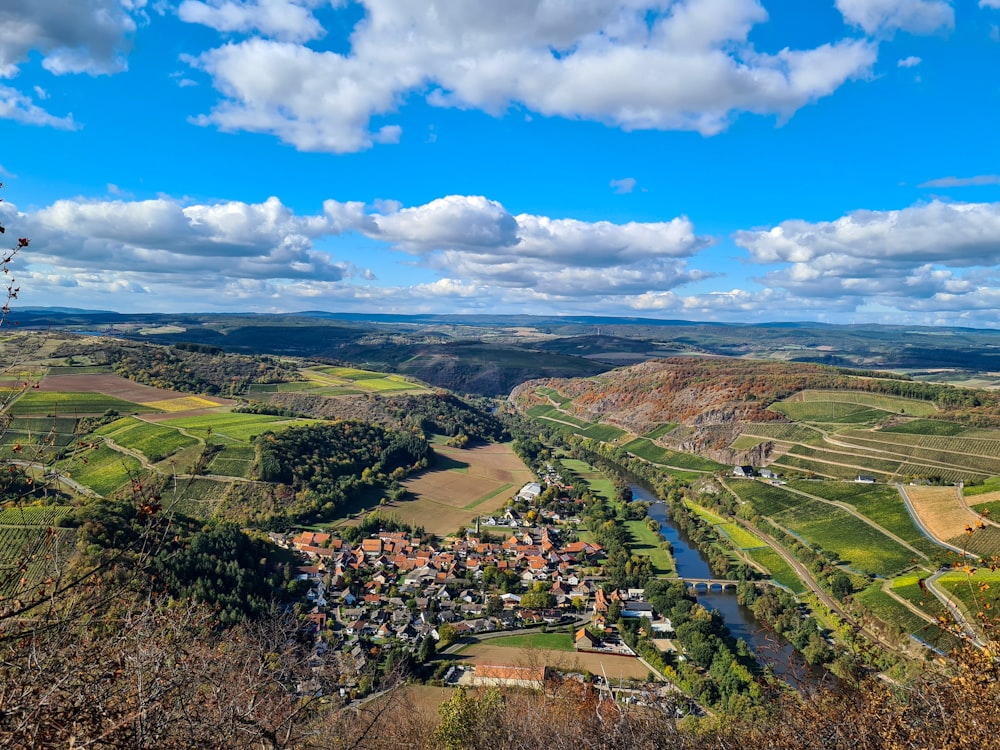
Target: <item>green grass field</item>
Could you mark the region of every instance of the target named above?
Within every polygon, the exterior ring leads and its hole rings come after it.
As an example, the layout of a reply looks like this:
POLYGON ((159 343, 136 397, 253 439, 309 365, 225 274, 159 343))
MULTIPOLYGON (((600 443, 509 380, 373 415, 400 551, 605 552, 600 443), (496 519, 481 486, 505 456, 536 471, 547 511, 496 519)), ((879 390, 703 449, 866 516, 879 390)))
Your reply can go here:
POLYGON ((614 442, 627 435, 627 432, 615 426, 606 424, 595 424, 578 433, 585 437, 604 442, 614 442))
POLYGON ((228 444, 212 457, 207 466, 208 473, 216 475, 243 478, 251 478, 252 471, 255 458, 255 451, 252 445, 228 444))
POLYGON ((835 403, 853 404, 901 414, 916 416, 928 416, 937 413, 937 407, 930 401, 912 399, 884 394, 870 393, 859 391, 830 391, 807 389, 787 399, 783 403, 798 401, 802 402, 835 403))
POLYGON ((609 501, 614 499, 615 493, 612 481, 606 477, 586 462, 577 459, 561 458, 562 464, 569 470, 579 476, 581 480, 587 483, 592 493, 600 496, 609 501))
POLYGON ((674 574, 676 570, 671 557, 667 550, 660 547, 661 541, 657 533, 650 530, 643 519, 622 522, 630 535, 630 547, 633 554, 649 558, 655 575, 667 575, 674 574))
POLYGON ((836 401, 824 402, 809 402, 781 402, 770 406, 771 410, 781 413, 793 420, 800 422, 832 423, 851 424, 874 424, 890 416, 893 413, 861 405, 836 401))
POLYGON ((645 438, 637 438, 622 446, 626 450, 641 458, 653 463, 665 466, 673 466, 694 471, 713 472, 721 468, 720 464, 693 454, 674 451, 662 447, 645 438))
POLYGON ((161 424, 148 423, 132 417, 126 417, 98 429, 95 433, 110 439, 123 448, 139 451, 152 463, 159 462, 183 448, 197 445, 199 440, 181 433, 177 429, 161 424))
POLYGON ((806 591, 807 587, 781 555, 769 547, 762 547, 747 550, 747 555, 754 561, 768 570, 774 580, 794 593, 800 594, 806 591))
POLYGON ((210 438, 211 442, 220 443, 232 442, 237 443, 249 443, 253 437, 269 431, 279 431, 288 427, 308 424, 317 421, 308 419, 291 419, 279 416, 235 413, 218 413, 176 418, 163 421, 161 424, 186 430, 202 438, 210 438))
POLYGON ((541 404, 530 407, 527 412, 528 416, 535 418, 542 418, 565 422, 584 429, 591 427, 592 424, 560 410, 552 405, 546 404, 541 404))
POLYGON ((553 650, 562 651, 575 651, 573 635, 566 633, 532 633, 521 635, 515 635, 487 640, 488 645, 512 648, 553 650))
POLYGON ((677 428, 677 423, 667 423, 660 425, 651 431, 641 436, 650 440, 654 440, 667 434, 668 434, 677 428))
POLYGON ((818 444, 823 442, 823 434, 815 429, 804 425, 782 422, 762 422, 760 423, 748 423, 743 430, 745 435, 757 436, 780 442, 788 442, 808 444, 818 444))
POLYGON ((108 496, 125 486, 129 482, 131 477, 138 476, 142 469, 140 462, 131 456, 120 453, 101 443, 95 449, 86 448, 75 452, 72 457, 57 462, 55 466, 56 470, 103 496, 108 496))
POLYGON ((921 419, 912 419, 882 429, 882 432, 906 434, 935 435, 948 436, 961 434, 965 429, 961 424, 941 420, 921 419))
POLYGON ((9 408, 11 413, 18 416, 32 414, 69 416, 86 415, 100 415, 111 409, 123 414, 138 413, 151 413, 159 410, 99 393, 87 392, 48 392, 30 391, 18 398, 9 408))

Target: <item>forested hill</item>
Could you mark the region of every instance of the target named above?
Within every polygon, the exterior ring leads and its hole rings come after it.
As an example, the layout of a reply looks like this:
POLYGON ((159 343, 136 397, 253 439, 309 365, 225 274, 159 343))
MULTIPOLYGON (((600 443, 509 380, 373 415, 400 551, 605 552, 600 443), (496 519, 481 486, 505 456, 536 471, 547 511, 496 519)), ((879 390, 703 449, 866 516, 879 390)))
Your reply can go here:
POLYGON ((941 411, 941 416, 970 421, 988 421, 1000 403, 1000 396, 993 392, 919 382, 885 373, 843 369, 818 365, 742 359, 680 357, 653 361, 614 370, 592 378, 534 380, 512 390, 511 399, 523 409, 545 402, 551 390, 567 401, 560 405, 586 421, 616 424, 636 434, 643 434, 663 423, 672 422, 696 426, 712 423, 782 419, 781 414, 767 409, 774 403, 804 389, 849 390, 884 394, 933 402, 941 411))

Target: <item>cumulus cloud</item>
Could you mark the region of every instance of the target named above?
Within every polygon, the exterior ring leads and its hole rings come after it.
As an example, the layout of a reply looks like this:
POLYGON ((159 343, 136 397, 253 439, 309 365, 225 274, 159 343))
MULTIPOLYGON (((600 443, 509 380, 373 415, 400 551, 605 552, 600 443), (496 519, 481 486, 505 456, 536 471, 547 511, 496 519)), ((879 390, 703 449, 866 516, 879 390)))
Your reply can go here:
POLYGON ((206 25, 220 32, 259 33, 266 36, 288 41, 307 41, 322 37, 325 32, 311 11, 328 1, 326 0, 184 0, 177 10, 180 19, 186 22, 206 25))
POLYGON ((897 67, 902 68, 910 68, 914 67, 918 65, 922 62, 922 58, 915 56, 910 56, 900 59, 897 63, 897 67))
POLYGON ((224 277, 249 278, 301 278, 338 280, 344 277, 345 266, 334 263, 328 254, 313 250, 312 240, 330 231, 326 217, 297 217, 275 197, 260 204, 230 203, 186 206, 167 199, 140 201, 59 201, 27 217, 27 229, 32 237, 33 258, 65 268, 92 269, 183 277, 186 284, 197 286, 224 277))
POLYGON ((177 292, 181 300, 195 288, 215 306, 247 299, 248 290, 262 290, 262 299, 322 299, 331 304, 384 294, 371 271, 332 256, 329 243, 349 248, 351 235, 381 244, 385 251, 398 253, 399 263, 420 267, 408 292, 397 288, 394 299, 468 294, 494 306, 500 300, 539 304, 545 300, 620 300, 630 295, 666 290, 711 277, 710 272, 688 267, 688 260, 714 240, 696 234, 692 222, 683 216, 664 222, 591 222, 526 214, 512 215, 501 203, 481 196, 448 196, 408 208, 394 201, 380 201, 376 206, 328 200, 317 215, 298 215, 274 196, 261 203, 228 202, 189 204, 167 198, 151 200, 62 200, 28 215, 19 215, 10 203, 0 203, 0 218, 31 236, 30 271, 46 288, 59 284, 60 275, 72 280, 81 295, 85 287, 96 293, 112 284, 129 284, 146 294, 177 292), (439 279, 425 288, 421 277, 439 279))
POLYGON ((373 239, 389 242, 393 248, 418 257, 421 264, 444 275, 506 288, 523 287, 568 297, 604 292, 621 294, 652 289, 666 289, 708 277, 706 273, 688 270, 683 260, 713 243, 712 239, 696 235, 691 221, 683 216, 667 222, 587 222, 526 214, 512 215, 498 202, 479 196, 447 196, 414 208, 385 202, 379 211, 368 212, 362 205, 327 201, 324 205, 325 216, 341 231, 353 230, 373 239))
POLYGON ((979 0, 979 8, 985 8, 1000 9, 1000 0, 979 0))
MULTIPOLYGON (((32 51, 40 54, 42 67, 56 75, 83 73, 96 75, 117 73, 126 69, 127 59, 136 25, 133 15, 140 12, 146 0, 92 0, 68 3, 63 0, 8 0, 0 5, 0 78, 15 78, 32 51)), ((75 128, 71 116, 61 117, 53 116, 32 102, 25 94, 8 87, 0 87, 0 117, 32 124, 63 128, 75 128)), ((44 91, 35 86, 36 94, 40 100, 47 98, 44 91)))
POLYGON ((126 59, 137 24, 129 12, 143 4, 122 3, 118 0, 92 0, 82 3, 67 3, 63 0, 9 0, 0 7, 0 76, 12 77, 32 49, 42 54, 42 65, 54 74, 78 73, 103 74, 119 72, 126 68, 126 59))
POLYGON ((236 4, 230 0, 185 0, 181 17, 229 30, 257 30, 276 39, 250 38, 208 51, 192 61, 209 75, 224 98, 214 110, 194 121, 224 129, 271 133, 305 151, 353 152, 400 139, 401 129, 393 123, 372 128, 372 117, 392 114, 410 94, 425 95, 433 105, 475 108, 499 115, 514 105, 549 116, 590 119, 625 129, 693 130, 708 136, 720 132, 741 112, 787 116, 868 71, 878 54, 874 43, 850 38, 803 50, 784 49, 772 54, 757 51, 747 38, 752 27, 768 19, 758 0, 688 0, 668 4, 647 0, 584 0, 574 3, 540 0, 506 3, 483 0, 414 3, 409 0, 362 0, 367 14, 352 33, 350 54, 314 50, 294 42, 320 32, 300 20, 315 3, 310 0, 275 0, 236 4), (295 28, 285 31, 263 19, 267 7, 297 8, 295 28))
POLYGON ((943 28, 952 28, 954 24, 954 12, 949 0, 836 0, 836 6, 847 22, 860 27, 869 34, 890 34, 898 29, 917 34, 929 34, 943 28))
POLYGON ((749 251, 752 262, 771 265, 758 282, 796 298, 836 304, 877 305, 888 310, 957 310, 960 300, 967 300, 970 309, 980 307, 980 301, 994 298, 993 291, 999 286, 991 271, 1000 261, 1000 203, 949 203, 935 202, 894 211, 855 211, 834 221, 811 223, 792 219, 770 229, 736 232, 734 241, 749 251))

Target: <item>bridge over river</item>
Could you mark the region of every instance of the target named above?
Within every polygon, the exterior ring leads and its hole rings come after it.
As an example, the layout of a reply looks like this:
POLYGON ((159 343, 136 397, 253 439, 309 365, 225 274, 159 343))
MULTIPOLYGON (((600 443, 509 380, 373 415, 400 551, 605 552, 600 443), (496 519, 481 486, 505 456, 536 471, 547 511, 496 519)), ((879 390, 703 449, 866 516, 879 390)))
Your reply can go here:
POLYGON ((659 580, 675 581, 683 583, 689 589, 695 592, 700 591, 735 591, 740 581, 735 580, 708 578, 676 577, 665 577, 659 580))

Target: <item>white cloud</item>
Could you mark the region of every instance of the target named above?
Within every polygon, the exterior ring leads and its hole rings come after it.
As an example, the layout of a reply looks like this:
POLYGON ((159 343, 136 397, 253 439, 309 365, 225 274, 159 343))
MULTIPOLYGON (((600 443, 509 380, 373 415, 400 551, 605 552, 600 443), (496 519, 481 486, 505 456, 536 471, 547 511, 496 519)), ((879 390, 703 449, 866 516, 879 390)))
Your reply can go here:
POLYGON ((939 188, 946 188, 972 186, 1000 185, 1000 175, 990 174, 992 175, 978 175, 965 178, 961 178, 952 176, 934 179, 922 183, 917 187, 924 188, 932 187, 939 188))
MULTIPOLYGON (((85 73, 93 75, 112 74, 125 70, 136 23, 131 13, 140 14, 146 0, 88 0, 84 2, 67 2, 63 0, 7 0, 0 4, 0 78, 14 78, 33 50, 40 55, 42 66, 54 75, 85 73)), ((0 118, 11 119, 30 124, 69 129, 77 128, 71 115, 60 117, 52 115, 32 102, 24 93, 5 86, 0 86, 0 118)), ((40 101, 48 98, 43 88, 35 85, 34 92, 40 101)))
MULTIPOLYGON (((410 0, 364 0, 367 17, 353 30, 350 54, 319 51, 286 41, 251 38, 203 53, 194 63, 209 74, 224 99, 212 112, 195 120, 224 129, 271 133, 305 151, 353 152, 400 139, 401 131, 395 123, 372 129, 372 117, 392 114, 408 94, 423 94, 434 105, 476 108, 498 115, 514 105, 549 116, 589 119, 626 129, 692 129, 708 136, 721 131, 742 111, 787 117, 814 100, 832 93, 848 79, 866 75, 877 55, 874 43, 850 38, 804 50, 785 49, 773 54, 760 53, 747 41, 750 29, 768 18, 758 0, 689 0, 667 4, 653 0, 582 0, 573 4, 551 0, 436 2, 415 3, 410 0)), ((181 6, 220 19, 229 11, 235 19, 217 27, 249 29, 247 17, 259 18, 265 3, 188 2, 181 6)), ((312 2, 293 3, 304 14, 312 2)))
POLYGON ((137 25, 128 11, 130 4, 125 6, 118 0, 92 0, 68 3, 63 0, 9 0, 0 7, 0 76, 12 77, 32 49, 42 54, 42 65, 54 74, 78 73, 103 74, 119 72, 126 68, 126 57, 137 25))
POLYGON ((637 182, 635 178, 628 177, 621 179, 613 179, 610 181, 610 185, 616 194, 627 194, 632 193, 637 182))
POLYGON ((135 284, 138 288, 183 296, 196 287, 216 306, 227 293, 240 300, 246 290, 264 285, 278 295, 329 297, 355 276, 370 295, 385 294, 363 284, 376 280, 373 272, 333 258, 325 243, 351 247, 350 236, 361 235, 399 253, 400 263, 419 266, 414 282, 439 276, 434 289, 476 289, 484 302, 517 299, 526 303, 546 300, 622 299, 630 295, 666 290, 708 278, 713 274, 688 267, 688 259, 714 241, 695 234, 693 224, 683 216, 664 222, 637 223, 586 222, 527 214, 512 215, 499 203, 480 196, 448 196, 411 208, 387 200, 372 209, 359 202, 325 201, 321 215, 298 215, 274 197, 257 204, 230 202, 188 205, 165 197, 153 200, 62 200, 29 215, 18 215, 11 204, 0 203, 6 224, 16 222, 32 239, 29 270, 50 286, 59 275, 76 278, 79 285, 135 284))
POLYGON ((949 0, 836 0, 836 6, 847 22, 860 27, 870 35, 890 33, 899 30, 920 34, 929 34, 943 28, 952 28, 954 24, 954 12, 949 0))
POLYGON ((922 62, 922 58, 915 56, 910 56, 898 60, 897 65, 898 68, 910 68, 914 67, 918 65, 922 62))
POLYGON ((345 266, 334 263, 328 255, 313 249, 312 240, 332 231, 326 217, 297 217, 274 197, 260 204, 230 203, 185 206, 167 199, 140 201, 59 201, 27 217, 27 230, 32 238, 32 256, 37 262, 53 264, 61 268, 171 276, 184 279, 183 285, 196 286, 213 283, 222 278, 304 278, 338 280, 345 276, 345 266))
POLYGON ((324 36, 324 30, 313 14, 313 10, 328 0, 183 0, 178 8, 178 16, 185 22, 202 24, 222 32, 257 33, 282 40, 303 42, 324 36))
POLYGON ((1000 0, 979 0, 979 8, 985 8, 1000 9, 1000 0))
POLYGON ((598 293, 624 294, 653 289, 666 289, 705 278, 710 274, 688 269, 683 261, 714 241, 695 234, 693 224, 684 216, 665 222, 629 223, 587 222, 526 214, 512 216, 501 204, 481 196, 446 196, 421 206, 404 208, 394 203, 383 203, 381 212, 368 212, 362 205, 328 201, 323 205, 328 220, 342 231, 356 231, 368 237, 390 243, 396 249, 419 257, 419 262, 447 277, 455 277, 482 285, 529 288, 542 293, 570 297, 598 293))
POLYGON ((10 119, 31 125, 46 126, 67 130, 74 130, 79 127, 73 119, 72 114, 62 117, 54 116, 35 104, 31 99, 15 89, 0 84, 0 119, 10 119))
POLYGON ((733 236, 736 243, 750 251, 751 261, 772 266, 759 281, 792 297, 838 305, 877 306, 885 310, 956 310, 962 299, 968 300, 970 309, 982 306, 977 300, 993 299, 1000 282, 992 276, 994 267, 1000 263, 1000 203, 952 204, 937 201, 895 211, 856 211, 832 222, 787 221, 769 230, 740 231, 733 236))

